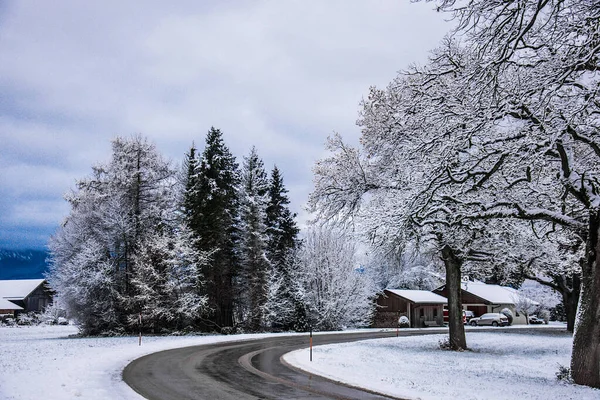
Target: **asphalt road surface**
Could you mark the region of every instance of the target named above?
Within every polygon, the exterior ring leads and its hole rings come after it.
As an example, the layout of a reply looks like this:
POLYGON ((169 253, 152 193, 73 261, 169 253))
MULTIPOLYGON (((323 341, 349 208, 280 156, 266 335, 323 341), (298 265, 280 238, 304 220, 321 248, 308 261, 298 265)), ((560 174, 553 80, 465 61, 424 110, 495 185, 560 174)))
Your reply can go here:
MULTIPOLYGON (((124 369, 123 380, 140 394, 150 400, 208 399, 212 400, 277 399, 385 399, 393 398, 342 385, 295 369, 279 360, 284 353, 309 346, 308 334, 300 336, 276 337, 255 340, 188 347, 164 351, 148 355, 133 361, 124 369)), ((334 334, 318 334, 313 336, 313 345, 318 345, 397 336, 395 331, 381 332, 334 334)), ((447 329, 432 329, 424 331, 400 331, 400 336, 446 333, 447 329)))

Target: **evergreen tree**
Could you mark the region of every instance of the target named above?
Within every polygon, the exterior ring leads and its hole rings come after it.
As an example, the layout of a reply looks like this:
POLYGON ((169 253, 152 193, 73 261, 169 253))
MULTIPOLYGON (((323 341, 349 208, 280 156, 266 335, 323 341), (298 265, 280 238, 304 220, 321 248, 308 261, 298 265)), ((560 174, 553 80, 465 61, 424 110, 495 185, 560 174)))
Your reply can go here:
POLYGON ((208 306, 212 311, 205 321, 205 328, 210 329, 234 326, 233 316, 234 296, 233 284, 238 272, 237 244, 238 240, 238 195, 237 190, 239 182, 238 164, 224 143, 221 131, 212 127, 207 134, 205 148, 198 164, 194 156, 195 150, 190 150, 188 157, 189 168, 184 206, 190 228, 196 237, 197 250, 212 253, 211 261, 202 263, 201 273, 206 283, 203 289, 208 298, 208 306))
POLYGON ((276 165, 271 172, 269 188, 269 201, 266 212, 266 221, 268 238, 269 258, 274 265, 283 265, 289 250, 295 248, 299 231, 295 221, 296 214, 291 213, 288 207, 290 202, 286 194, 288 192, 283 183, 283 178, 276 165))
MULTIPOLYGON (((137 289, 136 294, 133 298, 137 308, 143 317, 142 325, 144 329, 159 333, 162 329, 173 330, 180 330, 194 323, 206 309, 206 298, 198 294, 202 283, 198 269, 198 263, 206 260, 206 254, 198 252, 193 246, 194 242, 191 236, 191 232, 184 226, 174 231, 167 229, 159 229, 145 239, 134 259, 135 271, 132 281, 137 289)), ((131 314, 128 321, 132 328, 136 328, 138 324, 138 315, 131 314)))
POLYGON ((181 180, 180 184, 183 189, 183 195, 181 201, 181 206, 184 217, 187 223, 192 226, 198 223, 192 219, 198 215, 193 212, 197 199, 199 164, 197 154, 197 150, 193 143, 189 151, 185 156, 181 173, 183 177, 181 180))
POLYGON ((241 201, 240 205, 241 235, 240 251, 242 270, 239 281, 239 292, 240 296, 239 311, 240 317, 248 329, 256 331, 264 327, 264 320, 263 316, 264 306, 267 300, 267 282, 269 263, 266 253, 268 242, 266 222, 267 218, 268 192, 269 187, 267 177, 262 160, 258 156, 255 148, 253 147, 248 157, 244 158, 241 183, 241 201))
POLYGON ((295 294, 299 292, 295 288, 296 283, 293 277, 293 269, 296 264, 294 251, 297 247, 297 236, 299 231, 295 221, 295 214, 291 213, 288 207, 289 200, 286 194, 288 192, 283 183, 283 178, 276 165, 271 172, 268 194, 269 200, 266 212, 267 238, 268 242, 267 251, 267 256, 271 263, 269 282, 269 298, 266 306, 269 325, 275 330, 305 329, 305 313, 301 302, 295 294))

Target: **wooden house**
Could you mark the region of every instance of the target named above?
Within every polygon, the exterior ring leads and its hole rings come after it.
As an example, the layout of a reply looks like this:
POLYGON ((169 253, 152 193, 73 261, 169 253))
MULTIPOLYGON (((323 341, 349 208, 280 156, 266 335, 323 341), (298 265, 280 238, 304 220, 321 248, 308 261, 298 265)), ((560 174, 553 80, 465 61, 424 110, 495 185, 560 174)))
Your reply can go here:
POLYGON ((42 312, 48 305, 52 303, 52 293, 44 279, 27 279, 23 280, 0 280, 0 299, 6 307, 10 303, 20 308, 13 309, 13 313, 26 312, 42 312))
POLYGON ((385 289, 381 295, 377 298, 377 307, 373 323, 373 327, 397 327, 399 318, 404 315, 409 319, 410 327, 443 326, 443 311, 444 305, 448 303, 446 298, 430 291, 420 290, 385 289))

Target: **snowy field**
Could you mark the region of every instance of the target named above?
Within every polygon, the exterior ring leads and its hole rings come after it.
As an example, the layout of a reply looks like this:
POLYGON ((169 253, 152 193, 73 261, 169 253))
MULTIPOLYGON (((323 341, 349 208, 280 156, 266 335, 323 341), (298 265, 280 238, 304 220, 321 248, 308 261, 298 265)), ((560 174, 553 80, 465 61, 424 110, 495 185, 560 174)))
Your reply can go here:
POLYGON ((133 400, 144 399, 123 382, 121 377, 122 371, 129 362, 143 355, 170 348, 180 347, 243 339, 255 339, 266 335, 204 336, 164 337, 144 337, 141 348, 136 337, 100 338, 66 338, 78 332, 74 326, 41 326, 29 327, 0 327, 0 400, 30 400, 35 399, 52 400, 75 399, 110 400, 114 399, 133 400))
POLYGON ((600 390, 556 381, 555 375, 560 365, 569 366, 572 338, 562 330, 542 328, 537 330, 535 334, 525 334, 522 329, 512 329, 510 333, 475 332, 479 328, 469 328, 467 332, 467 342, 473 351, 459 352, 444 351, 439 349, 439 342, 448 335, 437 335, 393 338, 313 347, 313 362, 309 362, 309 350, 305 349, 286 354, 283 360, 297 367, 342 382, 398 397, 420 399, 559 399, 600 400, 600 390))

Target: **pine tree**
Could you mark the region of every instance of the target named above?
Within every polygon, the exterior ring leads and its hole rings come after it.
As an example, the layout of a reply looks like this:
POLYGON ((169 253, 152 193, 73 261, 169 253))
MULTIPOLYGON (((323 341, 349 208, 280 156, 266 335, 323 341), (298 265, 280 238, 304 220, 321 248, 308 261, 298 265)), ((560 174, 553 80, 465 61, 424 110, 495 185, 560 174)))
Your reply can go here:
POLYGON ((290 202, 286 194, 288 192, 283 183, 283 178, 276 165, 271 172, 269 188, 269 201, 266 212, 266 221, 268 237, 269 258, 274 265, 283 265, 289 251, 297 246, 297 237, 299 230, 295 222, 296 215, 291 213, 288 207, 290 202))
POLYGON ((183 195, 181 199, 181 206, 184 217, 189 225, 193 225, 197 223, 191 219, 198 215, 193 211, 197 200, 198 179, 199 167, 197 155, 197 150, 193 143, 189 151, 185 156, 181 173, 183 177, 180 183, 183 190, 183 195))
POLYGON ((266 306, 269 323, 273 329, 278 330, 303 329, 305 324, 301 321, 305 319, 304 310, 300 300, 296 298, 295 282, 292 276, 292 269, 296 265, 294 251, 297 247, 297 237, 299 230, 295 222, 295 214, 292 214, 287 206, 290 202, 286 194, 288 192, 283 183, 283 178, 276 165, 271 172, 268 195, 269 201, 266 211, 267 236, 268 244, 267 256, 271 264, 269 283, 269 299, 266 306))
POLYGON ((242 270, 239 281, 239 292, 240 296, 239 313, 247 328, 255 332, 264 326, 263 310, 267 299, 267 281, 269 265, 269 261, 266 254, 268 241, 266 223, 267 217, 268 193, 269 187, 267 177, 262 160, 258 156, 255 148, 253 147, 248 157, 244 158, 241 183, 241 201, 240 205, 241 235, 240 251, 242 270))
POLYGON ((238 272, 237 244, 238 240, 238 198, 237 189, 239 182, 238 164, 224 143, 221 131, 212 127, 207 134, 205 147, 198 166, 195 160, 192 149, 188 156, 190 167, 187 184, 185 209, 187 214, 189 227, 197 238, 197 249, 203 252, 212 252, 211 260, 202 264, 201 272, 206 283, 203 289, 208 298, 208 306, 212 311, 205 321, 205 329, 229 327, 233 326, 234 289, 233 285, 238 272), (198 173, 194 172, 194 165, 198 173))

